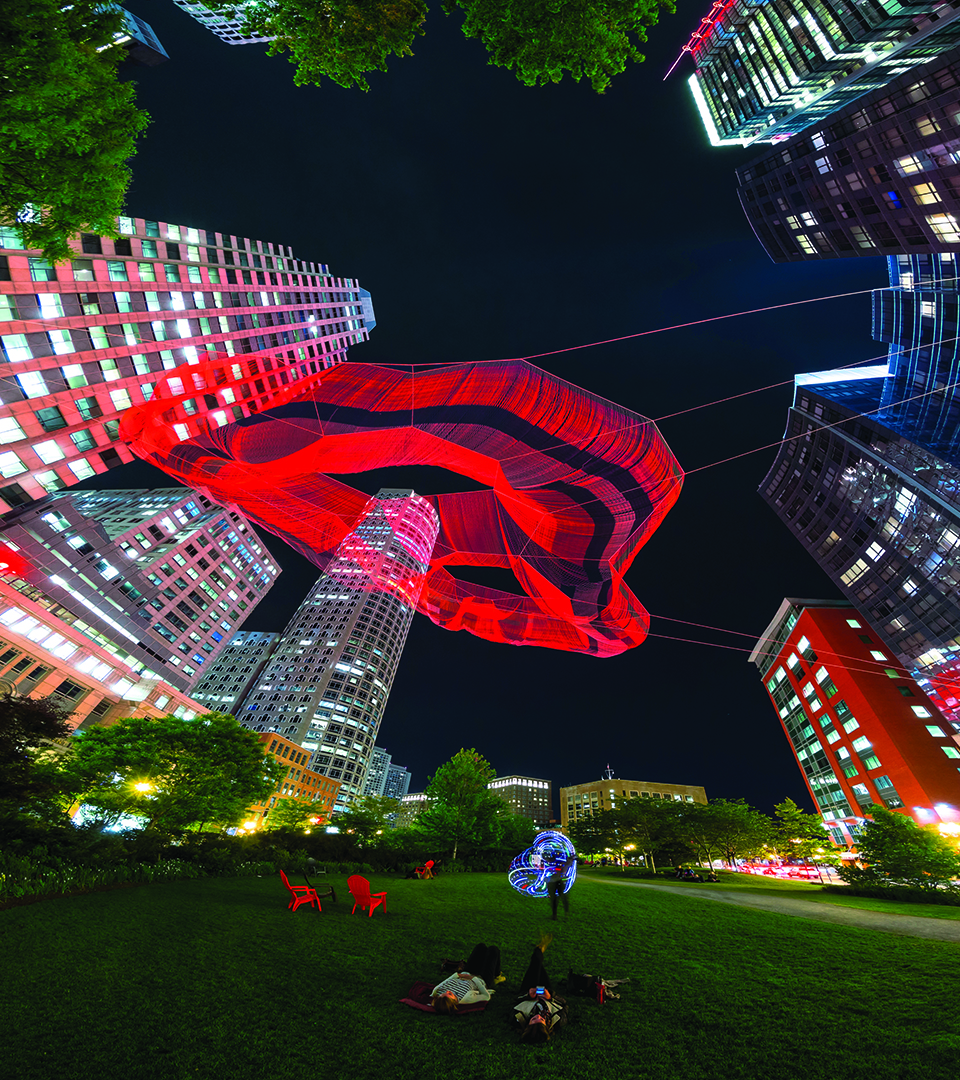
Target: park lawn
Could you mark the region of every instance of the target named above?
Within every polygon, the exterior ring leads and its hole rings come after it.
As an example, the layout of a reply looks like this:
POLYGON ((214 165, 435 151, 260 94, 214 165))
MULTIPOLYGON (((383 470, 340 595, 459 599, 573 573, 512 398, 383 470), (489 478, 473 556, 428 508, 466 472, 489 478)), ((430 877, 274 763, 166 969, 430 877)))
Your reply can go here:
POLYGON ((960 1048, 956 1005, 950 992, 960 968, 959 946, 727 907, 652 889, 609 889, 585 876, 574 886, 570 915, 550 923, 547 903, 518 895, 501 875, 463 874, 423 882, 373 876, 373 889, 388 889, 388 912, 354 916, 344 882, 334 877, 340 900, 291 914, 279 879, 215 878, 100 892, 0 911, 0 1076, 25 1080, 161 1077, 165 1080, 270 1080, 305 1074, 348 1080, 542 1080, 543 1076, 681 1080, 954 1080, 960 1048), (570 1023, 546 1048, 519 1044, 510 1007, 532 945, 547 927, 555 933, 545 958, 556 982, 571 968, 629 980, 620 1000, 604 1004, 572 998, 570 1023), (397 1004, 416 978, 437 978, 442 957, 464 957, 478 940, 501 945, 507 979, 484 1014, 452 1018, 424 1014, 397 1004))
MULTIPOLYGON (((697 883, 668 878, 641 879, 639 884, 680 887, 686 889, 721 889, 731 891, 747 891, 751 894, 802 900, 807 902, 868 910, 883 913, 952 920, 960 920, 960 906, 909 903, 823 891, 819 882, 807 882, 752 874, 721 872, 719 883, 697 883)), ((603 875, 609 877, 619 876, 614 870, 603 875)))

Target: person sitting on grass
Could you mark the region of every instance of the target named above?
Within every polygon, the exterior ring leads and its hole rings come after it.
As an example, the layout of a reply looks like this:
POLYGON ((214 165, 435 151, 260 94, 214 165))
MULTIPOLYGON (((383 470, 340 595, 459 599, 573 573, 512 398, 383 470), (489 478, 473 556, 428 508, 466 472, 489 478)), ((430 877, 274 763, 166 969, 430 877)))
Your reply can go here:
POLYGON ((566 1003, 554 997, 551 982, 543 961, 543 954, 553 937, 546 933, 534 949, 527 969, 521 982, 522 997, 514 1007, 516 1020, 521 1026, 521 1038, 533 1042, 543 1042, 550 1039, 555 1028, 566 1020, 566 1003))
POLYGON ((473 949, 464 968, 436 985, 431 993, 431 1004, 436 1012, 449 1014, 455 1012, 458 1006, 490 1000, 493 991, 491 987, 503 979, 500 968, 500 949, 496 946, 487 946, 481 943, 473 949))

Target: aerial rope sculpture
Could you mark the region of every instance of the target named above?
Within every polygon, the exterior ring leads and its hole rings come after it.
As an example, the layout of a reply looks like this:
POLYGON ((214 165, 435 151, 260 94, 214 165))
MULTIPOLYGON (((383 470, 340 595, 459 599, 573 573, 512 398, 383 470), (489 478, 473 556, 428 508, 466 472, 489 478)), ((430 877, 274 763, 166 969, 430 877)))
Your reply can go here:
POLYGON ((369 496, 330 476, 410 464, 440 466, 486 485, 484 490, 430 496, 440 520, 440 529, 417 608, 437 625, 497 642, 541 646, 599 656, 616 655, 643 642, 650 618, 622 577, 678 497, 684 474, 653 421, 590 393, 522 360, 454 364, 414 372, 351 361, 294 383, 279 362, 270 376, 247 357, 217 356, 170 372, 157 384, 151 401, 125 413, 120 432, 139 456, 221 504, 235 504, 256 523, 280 537, 322 569, 359 516, 369 496), (474 585, 453 575, 457 565, 511 569, 526 596, 474 585))

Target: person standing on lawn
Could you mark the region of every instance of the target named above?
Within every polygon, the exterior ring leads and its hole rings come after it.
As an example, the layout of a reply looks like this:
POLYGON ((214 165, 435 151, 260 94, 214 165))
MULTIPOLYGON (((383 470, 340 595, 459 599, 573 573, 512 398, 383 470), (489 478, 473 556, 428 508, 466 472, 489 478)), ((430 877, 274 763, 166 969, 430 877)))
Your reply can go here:
POLYGON ((558 899, 562 899, 565 914, 569 914, 569 905, 567 881, 567 871, 576 864, 577 857, 574 853, 564 863, 555 865, 553 872, 546 883, 551 902, 553 920, 557 920, 558 899))

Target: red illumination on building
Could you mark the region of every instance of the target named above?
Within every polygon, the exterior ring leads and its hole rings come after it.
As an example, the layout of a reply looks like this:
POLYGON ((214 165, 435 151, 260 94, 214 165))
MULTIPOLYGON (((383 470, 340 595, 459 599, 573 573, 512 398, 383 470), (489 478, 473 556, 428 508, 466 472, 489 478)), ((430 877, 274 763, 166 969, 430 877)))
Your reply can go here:
POLYGON ((458 364, 413 373, 352 362, 326 371, 321 382, 298 387, 298 396, 249 418, 230 423, 218 385, 225 361, 219 359, 171 371, 158 385, 153 401, 125 414, 121 431, 136 453, 190 486, 226 499, 323 568, 362 512, 368 496, 328 476, 408 464, 437 465, 487 485, 485 490, 429 497, 440 518, 440 532, 417 608, 438 625, 499 642, 536 645, 602 656, 614 655, 639 644, 647 634, 650 617, 622 579, 631 562, 680 494, 683 472, 652 421, 576 387, 521 360, 458 364), (456 565, 512 569, 526 596, 473 585, 450 573, 456 565))
POLYGON ((952 725, 943 718, 933 702, 888 651, 856 610, 845 602, 786 600, 750 658, 758 666, 813 799, 836 838, 841 825, 848 831, 873 803, 911 815, 920 824, 960 821, 960 749, 952 725))
POLYGON ((691 36, 689 40, 682 48, 680 54, 668 72, 668 76, 674 69, 684 53, 696 54, 705 44, 707 40, 712 34, 715 27, 727 10, 735 4, 737 0, 716 0, 707 15, 702 19, 700 24, 691 36))
POLYGON ((28 562, 8 545, 0 544, 0 578, 13 577, 24 577, 31 568, 28 562))

